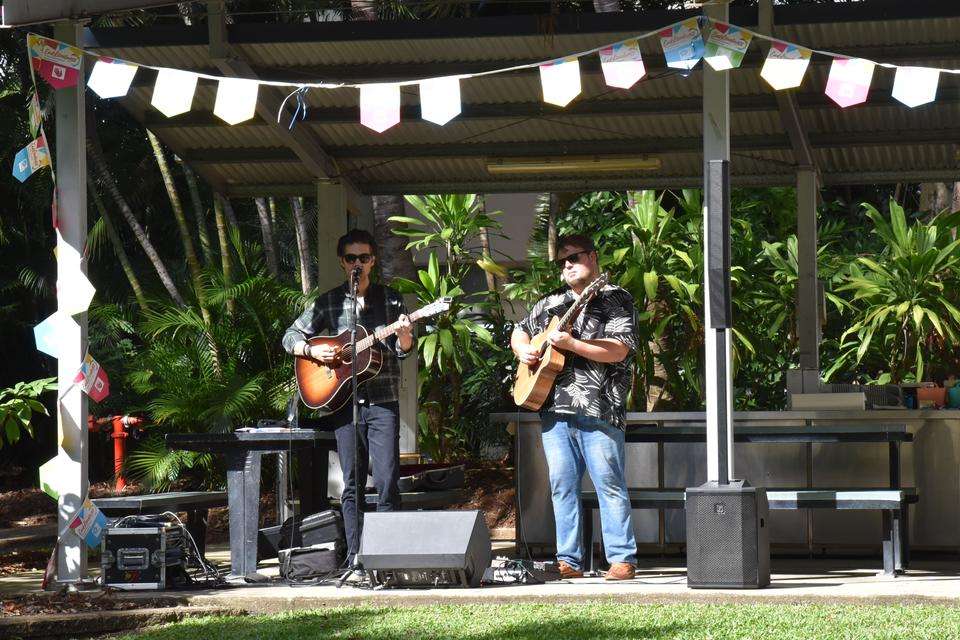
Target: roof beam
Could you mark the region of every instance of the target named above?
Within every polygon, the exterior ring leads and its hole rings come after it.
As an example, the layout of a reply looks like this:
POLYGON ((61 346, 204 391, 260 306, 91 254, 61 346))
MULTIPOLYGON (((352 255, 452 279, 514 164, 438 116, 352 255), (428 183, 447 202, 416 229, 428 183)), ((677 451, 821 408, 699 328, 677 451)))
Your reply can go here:
MULTIPOLYGON (((678 98, 636 98, 613 100, 593 100, 575 101, 565 108, 560 108, 541 102, 463 104, 461 113, 454 122, 469 120, 499 120, 536 117, 559 118, 608 115, 629 116, 676 114, 700 114, 703 104, 699 97, 678 98)), ((154 111, 147 111, 145 124, 154 130, 196 127, 222 127, 225 123, 210 112, 192 111, 169 119, 154 111)), ((336 124, 359 124, 358 107, 311 107, 303 122, 317 125, 336 124)), ((731 96, 731 111, 739 113, 770 112, 779 110, 777 95, 772 92, 766 94, 731 96)), ((821 92, 792 95, 800 108, 836 108, 834 103, 821 92)), ((866 104, 860 109, 901 105, 892 96, 890 90, 871 90, 866 104)), ((944 87, 938 93, 936 105, 960 105, 960 88, 944 87)), ((421 120, 420 105, 403 105, 401 109, 401 121, 408 122, 421 120)), ((258 118, 234 126, 242 127, 274 125, 258 118)))
MULTIPOLYGON (((775 91, 774 94, 781 120, 790 140, 796 164, 800 168, 809 168, 816 171, 817 167, 816 159, 804 129, 795 92, 791 91, 775 91)), ((760 30, 767 34, 774 35, 774 9, 772 0, 760 0, 758 11, 760 30)), ((769 50, 769 43, 763 42, 763 49, 769 50)))
MULTIPOLYGON (((490 180, 406 183, 368 183, 364 185, 366 192, 376 195, 451 193, 508 193, 577 192, 603 190, 661 189, 702 186, 703 177, 699 175, 673 176, 652 175, 612 176, 592 175, 584 178, 553 178, 547 177, 514 181, 490 180)), ((955 179, 956 173, 950 170, 933 169, 908 171, 867 171, 835 172, 824 176, 826 185, 842 185, 891 184, 902 182, 947 181, 955 179)), ((731 181, 736 186, 796 186, 796 174, 791 171, 786 173, 752 174, 731 174, 731 181)))
MULTIPOLYGON (((269 86, 261 86, 256 104, 256 113, 263 122, 271 122, 296 160, 300 161, 318 180, 331 179, 340 179, 346 189, 360 193, 354 184, 346 177, 342 177, 335 161, 323 148, 322 143, 315 132, 305 127, 295 133, 282 124, 277 122, 277 116, 286 97, 281 89, 269 86)), ((208 19, 210 56, 222 74, 233 77, 256 78, 248 63, 232 51, 226 38, 226 25, 222 2, 208 2, 208 19)), ((288 105, 283 107, 283 113, 290 115, 288 105)))
MULTIPOLYGON (((643 33, 691 16, 699 15, 699 9, 686 10, 655 10, 601 14, 573 13, 550 16, 526 15, 430 20, 366 21, 328 22, 299 24, 279 23, 240 23, 228 25, 228 41, 239 44, 276 43, 344 42, 376 40, 416 40, 527 36, 553 37, 566 35, 643 33)), ((838 22, 891 21, 960 17, 960 4, 952 0, 872 0, 868 2, 808 4, 774 7, 775 22, 782 26, 838 22)), ((146 28, 93 28, 86 31, 81 45, 85 48, 110 47, 136 47, 190 45, 207 46, 207 34, 204 28, 154 26, 146 28)), ((757 25, 757 8, 736 6, 730 8, 730 22, 746 26, 757 25)))
MULTIPOLYGON (((703 176, 667 176, 638 174, 631 177, 594 175, 584 178, 557 178, 543 177, 505 181, 500 177, 488 180, 481 179, 439 182, 381 183, 364 183, 364 191, 372 195, 451 193, 496 193, 593 191, 598 189, 631 190, 646 188, 664 188, 695 187, 701 184, 703 176)), ((953 180, 957 175, 953 170, 933 169, 906 171, 866 171, 834 172, 823 177, 827 185, 850 185, 953 180)), ((266 195, 314 197, 316 190, 315 184, 245 184, 228 186, 226 195, 230 197, 253 197, 266 195)), ((783 173, 772 173, 761 175, 731 175, 732 182, 738 186, 794 186, 796 181, 795 172, 788 171, 783 173)))
MULTIPOLYGON (((371 145, 331 146, 327 150, 338 159, 383 159, 523 157, 578 155, 630 155, 678 152, 699 153, 703 147, 701 137, 665 137, 661 138, 630 138, 556 142, 552 141, 519 142, 371 145)), ((874 132, 870 131, 839 133, 814 133, 809 135, 810 144, 815 149, 851 146, 885 146, 960 143, 960 128, 950 129, 908 130, 874 132)), ((292 150, 282 147, 254 147, 249 148, 194 149, 186 152, 184 158, 193 164, 230 164, 283 163, 298 162, 298 157, 292 150)), ((743 151, 779 151, 793 149, 787 135, 751 135, 731 137, 731 148, 743 151)))

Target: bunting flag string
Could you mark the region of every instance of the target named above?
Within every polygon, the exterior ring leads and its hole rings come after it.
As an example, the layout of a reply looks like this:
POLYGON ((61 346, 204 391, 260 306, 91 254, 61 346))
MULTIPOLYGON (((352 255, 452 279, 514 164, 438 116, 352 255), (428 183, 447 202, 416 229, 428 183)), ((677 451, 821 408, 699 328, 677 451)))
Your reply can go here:
MULTIPOLYGON (((960 70, 923 67, 904 67, 801 46, 739 26, 702 17, 691 17, 652 31, 558 58, 463 75, 414 79, 388 83, 290 82, 233 78, 150 65, 98 55, 49 38, 28 33, 31 75, 36 73, 55 89, 77 85, 85 54, 97 59, 88 84, 101 99, 125 96, 139 67, 158 71, 150 103, 168 118, 190 111, 199 79, 217 81, 218 87, 214 114, 230 125, 254 118, 260 85, 293 89, 278 112, 278 123, 290 97, 297 96, 296 114, 290 119, 290 128, 306 113, 305 93, 310 89, 359 89, 360 123, 380 134, 400 122, 400 88, 418 84, 422 119, 443 126, 461 113, 460 86, 461 80, 535 68, 539 70, 544 102, 563 108, 582 93, 579 58, 598 53, 606 85, 628 90, 647 74, 639 42, 656 35, 668 67, 689 73, 702 59, 713 69, 720 71, 739 68, 754 38, 771 42, 760 75, 776 91, 800 86, 813 54, 834 58, 824 92, 843 109, 866 101, 876 66, 895 70, 894 97, 911 109, 934 101, 942 74, 959 75, 960 70)), ((26 154, 27 164, 17 163, 23 179, 44 165, 39 141, 26 154)), ((32 98, 30 120, 32 129, 37 128, 39 108, 32 98)))

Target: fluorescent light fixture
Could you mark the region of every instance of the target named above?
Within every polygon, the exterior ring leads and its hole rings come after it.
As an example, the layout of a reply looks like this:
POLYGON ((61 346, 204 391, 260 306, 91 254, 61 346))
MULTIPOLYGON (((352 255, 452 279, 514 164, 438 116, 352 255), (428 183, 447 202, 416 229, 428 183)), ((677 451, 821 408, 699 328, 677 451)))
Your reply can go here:
POLYGON ((655 171, 661 169, 661 159, 653 157, 617 156, 583 156, 579 157, 547 158, 488 158, 486 164, 487 171, 491 174, 549 174, 579 172, 614 172, 655 171))

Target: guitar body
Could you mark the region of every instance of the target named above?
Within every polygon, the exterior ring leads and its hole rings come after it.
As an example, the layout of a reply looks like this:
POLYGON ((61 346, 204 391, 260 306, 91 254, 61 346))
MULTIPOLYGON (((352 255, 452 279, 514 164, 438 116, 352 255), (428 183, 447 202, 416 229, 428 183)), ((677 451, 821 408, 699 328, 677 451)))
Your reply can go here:
MULTIPOLYGON (((298 388, 301 398, 305 405, 313 409, 319 409, 332 413, 343 407, 350 399, 352 391, 350 355, 350 331, 345 331, 336 336, 316 336, 308 340, 309 345, 329 345, 342 350, 342 355, 332 365, 328 366, 316 360, 302 356, 295 359, 295 369, 298 388)), ((379 374, 382 364, 382 355, 378 349, 372 348, 358 352, 357 372, 358 386, 379 374)), ((365 338, 370 334, 363 326, 357 325, 357 342, 365 338)))
POLYGON ((556 377, 563 368, 565 361, 564 353, 548 345, 548 336, 559 327, 560 318, 554 316, 545 330, 531 338, 531 344, 538 348, 547 345, 539 362, 534 368, 519 362, 513 392, 514 401, 519 406, 532 410, 539 410, 545 402, 551 391, 556 377))

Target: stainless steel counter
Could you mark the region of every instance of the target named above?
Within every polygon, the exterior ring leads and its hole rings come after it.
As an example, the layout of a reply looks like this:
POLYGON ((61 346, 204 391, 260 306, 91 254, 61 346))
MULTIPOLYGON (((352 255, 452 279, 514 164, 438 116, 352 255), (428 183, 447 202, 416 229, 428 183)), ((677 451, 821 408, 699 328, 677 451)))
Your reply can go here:
MULTIPOLYGON (((903 423, 914 436, 914 442, 901 446, 902 485, 917 487, 921 501, 911 509, 910 534, 911 548, 960 551, 960 411, 950 410, 823 411, 735 412, 735 424, 798 426, 861 423, 903 423)), ((880 443, 833 443, 829 444, 736 444, 735 449, 736 474, 757 486, 800 487, 886 487, 889 479, 887 445, 880 443)), ((528 544, 549 547, 554 544, 554 525, 546 465, 540 440, 540 419, 537 413, 491 413, 490 422, 510 424, 515 431, 517 496, 523 532, 528 544)), ((819 551, 823 549, 870 548, 879 546, 880 513, 811 510, 794 512, 780 511, 770 513, 772 543, 819 551)), ((705 480, 705 443, 628 443, 626 471, 630 487, 684 487, 698 485, 705 480)), ((684 541, 684 516, 681 510, 638 510, 633 515, 639 545, 678 543, 684 541)), ((704 412, 628 413, 628 424, 657 424, 664 427, 703 423, 704 412)), ((584 489, 593 486, 585 477, 584 489)))

